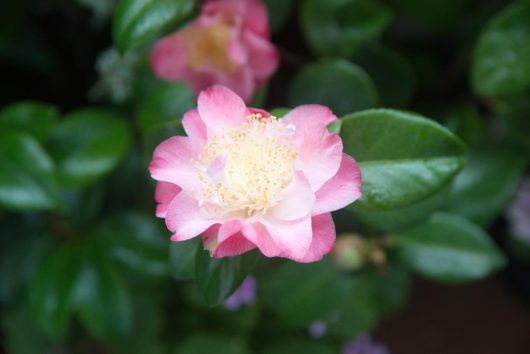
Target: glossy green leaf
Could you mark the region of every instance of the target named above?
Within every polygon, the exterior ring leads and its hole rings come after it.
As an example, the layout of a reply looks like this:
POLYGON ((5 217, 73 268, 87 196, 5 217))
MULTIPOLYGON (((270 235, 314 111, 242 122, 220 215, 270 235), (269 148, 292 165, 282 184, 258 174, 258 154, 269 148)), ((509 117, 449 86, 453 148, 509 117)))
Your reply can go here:
POLYGON ((363 180, 362 188, 363 194, 361 200, 352 205, 356 210, 367 211, 380 211, 401 208, 417 203, 436 193, 449 183, 464 164, 466 155, 466 149, 462 142, 448 130, 433 121, 415 114, 386 109, 377 109, 352 114, 343 118, 341 133, 345 151, 356 159, 361 169, 363 180))
POLYGON ((378 101, 376 89, 369 76, 359 67, 352 63, 340 59, 338 60, 326 60, 309 64, 302 68, 295 76, 289 89, 289 105, 294 107, 302 104, 315 103, 326 105, 332 109, 335 114, 341 115, 355 111, 371 108, 376 106, 378 101))
POLYGON ((115 258, 125 265, 139 272, 158 276, 167 274, 168 270, 168 256, 169 236, 163 225, 163 223, 151 216, 136 212, 129 212, 119 214, 106 220, 96 231, 99 238, 105 243, 107 248, 115 258))
POLYGON ((474 91, 481 95, 507 95, 521 92, 530 87, 530 2, 521 0, 511 4, 496 15, 486 27, 480 37, 475 52, 471 68, 471 82, 474 91))
POLYGON ((391 239, 391 246, 401 263, 405 265, 424 276, 445 283, 456 283, 477 280, 489 275, 503 267, 506 262, 501 252, 484 231, 469 221, 457 215, 438 213, 425 223, 406 231, 401 232, 391 239))
POLYGON ((520 181, 528 161, 528 157, 521 154, 516 150, 508 149, 498 145, 494 147, 480 148, 470 154, 469 160, 459 175, 455 178, 444 209, 450 212, 458 214, 486 228, 501 212, 515 192, 520 181))
POLYGON ((220 304, 235 290, 236 290, 246 277, 250 274, 257 262, 259 255, 256 251, 248 252, 241 256, 236 257, 212 258, 208 251, 199 250, 196 255, 195 264, 195 277, 197 285, 205 300, 210 305, 216 305, 220 304))
POLYGON ((195 259, 198 252, 202 252, 201 247, 201 243, 199 237, 185 241, 179 242, 171 242, 170 246, 169 270, 171 276, 178 280, 189 280, 195 278, 195 259))
POLYGON ((85 185, 93 182, 107 174, 116 167, 127 151, 131 140, 131 132, 124 120, 114 112, 102 109, 88 108, 75 111, 67 114, 58 126, 53 131, 48 142, 50 153, 57 163, 57 172, 60 183, 70 185, 85 185))
POLYGON ((369 0, 307 0, 302 2, 301 17, 301 27, 306 40, 315 54, 322 56, 338 56, 350 58, 354 53, 360 43, 373 39, 380 35, 390 23, 392 16, 388 9, 383 6, 378 2, 369 0))
POLYGON ((11 129, 21 131, 33 136, 37 140, 42 141, 46 138, 57 121, 59 116, 59 111, 55 106, 45 103, 30 101, 21 101, 4 107, 0 111, 0 131, 11 129))
POLYGON ((138 110, 138 119, 144 133, 146 134, 158 129, 168 127, 172 127, 179 124, 185 112, 195 107, 195 100, 194 96, 189 89, 184 83, 177 83, 159 82, 157 86, 144 96, 142 98, 138 110))
POLYGON ((55 181, 54 174, 55 168, 53 162, 37 141, 30 136, 22 133, 5 131, 0 134, 0 207, 23 211, 30 210, 49 210, 57 208, 60 204, 58 188, 55 181))
POLYGON ((72 312, 75 296, 76 283, 81 264, 80 249, 70 246, 63 246, 58 248, 44 259, 38 271, 31 284, 29 292, 29 297, 31 313, 35 321, 48 336, 55 337, 59 337, 63 335, 69 322, 72 312))
POLYGON ((364 69, 372 79, 377 89, 380 99, 382 105, 388 107, 403 107, 407 105, 413 97, 415 88, 415 81, 413 69, 397 52, 378 44, 370 43, 361 47, 354 57, 353 61, 364 69))
POLYGON ((447 198, 449 188, 448 186, 435 194, 417 202, 407 206, 390 210, 364 211, 353 207, 352 210, 355 214, 355 218, 363 224, 375 230, 382 231, 394 231, 403 229, 417 224, 429 218, 432 213, 441 209, 447 198))
POLYGON ((183 20, 189 15, 193 9, 195 2, 194 0, 120 0, 117 5, 115 12, 113 23, 113 37, 116 47, 122 52, 136 45, 140 44, 154 35, 183 20))
POLYGON ((287 327, 306 327, 313 321, 327 319, 338 310, 346 295, 343 280, 335 268, 327 260, 309 264, 286 263, 268 274, 260 283, 262 294, 259 298, 263 298, 269 308, 287 327))
POLYGON ((95 245, 91 245, 84 250, 82 263, 75 290, 75 305, 76 311, 82 324, 97 337, 107 339, 127 334, 132 322, 132 308, 130 295, 121 275, 115 267, 105 250, 95 245))

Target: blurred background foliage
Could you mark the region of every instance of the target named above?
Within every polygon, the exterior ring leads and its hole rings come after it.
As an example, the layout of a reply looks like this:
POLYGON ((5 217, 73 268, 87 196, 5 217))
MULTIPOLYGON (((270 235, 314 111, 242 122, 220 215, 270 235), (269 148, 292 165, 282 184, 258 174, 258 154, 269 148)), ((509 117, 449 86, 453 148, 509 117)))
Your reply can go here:
POLYGON ((56 353, 309 353, 335 353, 351 338, 376 330, 380 321, 399 312, 408 302, 414 275, 447 285, 478 280, 504 268, 508 279, 522 298, 529 299, 530 187, 522 183, 530 154, 530 2, 523 0, 378 0, 266 0, 275 44, 279 47, 282 62, 278 73, 254 96, 253 105, 271 109, 315 102, 330 106, 342 120, 329 128, 341 133, 346 151, 358 160, 363 172, 364 199, 333 215, 340 235, 331 256, 316 264, 297 264, 285 260, 267 259, 254 251, 241 257, 213 260, 196 240, 170 244, 163 221, 154 217, 153 184, 146 171, 153 149, 163 138, 184 133, 179 122, 184 112, 194 107, 196 99, 184 83, 156 80, 146 60, 155 39, 180 27, 197 15, 198 5, 194 0, 7 0, 0 5, 0 105, 0 349, 11 354, 56 353), (257 283, 256 304, 231 311, 221 305, 251 272, 257 283), (317 321, 325 326, 325 333, 316 337, 309 329, 317 321))

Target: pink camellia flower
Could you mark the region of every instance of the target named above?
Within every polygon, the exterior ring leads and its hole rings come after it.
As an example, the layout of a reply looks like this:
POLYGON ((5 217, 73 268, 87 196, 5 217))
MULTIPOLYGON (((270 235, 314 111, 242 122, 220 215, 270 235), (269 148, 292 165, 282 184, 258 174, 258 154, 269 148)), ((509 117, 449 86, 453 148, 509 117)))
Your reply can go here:
POLYGON ((260 86, 274 73, 278 65, 279 57, 277 50, 269 41, 270 37, 267 10, 260 0, 206 0, 202 6, 200 16, 185 28, 161 39, 155 46, 151 54, 151 66, 158 76, 167 80, 185 80, 196 93, 214 84, 222 84, 232 89, 246 101, 250 99, 254 91, 260 86))
POLYGON ((188 137, 177 136, 164 141, 156 148, 149 168, 152 177, 159 181, 154 196, 158 204, 156 215, 165 218, 168 229, 173 232, 172 241, 182 241, 201 235, 205 246, 213 257, 236 256, 257 247, 265 256, 289 258, 301 262, 311 262, 319 260, 332 249, 336 237, 334 225, 330 212, 346 206, 361 196, 361 177, 359 168, 353 158, 343 153, 343 146, 339 135, 327 131, 327 125, 337 118, 326 106, 306 105, 294 108, 280 120, 261 110, 246 107, 242 99, 226 87, 212 86, 198 95, 198 108, 185 113, 182 123, 188 137))

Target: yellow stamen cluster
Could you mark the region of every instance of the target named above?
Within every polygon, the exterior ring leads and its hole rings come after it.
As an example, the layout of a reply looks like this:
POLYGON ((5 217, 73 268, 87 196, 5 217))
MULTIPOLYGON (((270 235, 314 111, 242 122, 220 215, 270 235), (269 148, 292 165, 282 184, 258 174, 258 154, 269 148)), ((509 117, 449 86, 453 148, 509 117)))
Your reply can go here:
POLYGON ((265 213, 283 199, 285 189, 291 182, 293 178, 293 164, 297 157, 297 153, 292 144, 292 136, 294 132, 294 126, 287 125, 274 117, 263 117, 259 114, 250 114, 242 125, 224 130, 218 135, 210 139, 196 162, 199 177, 204 187, 202 191, 202 203, 208 205, 209 211, 219 215, 225 215, 232 212, 240 212, 249 216, 257 212, 265 213))
POLYGON ((200 27, 191 26, 182 30, 182 35, 186 41, 187 53, 187 61, 189 66, 195 70, 199 70, 208 67, 224 72, 230 72, 234 70, 236 66, 229 56, 228 49, 231 33, 231 28, 229 24, 224 21, 220 21, 210 26, 200 27))

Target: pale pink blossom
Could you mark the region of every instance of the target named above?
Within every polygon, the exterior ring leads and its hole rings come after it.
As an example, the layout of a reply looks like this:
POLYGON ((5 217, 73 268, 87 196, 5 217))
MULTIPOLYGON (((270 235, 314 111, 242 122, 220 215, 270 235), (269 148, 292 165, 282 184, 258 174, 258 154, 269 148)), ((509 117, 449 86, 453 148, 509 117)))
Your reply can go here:
POLYGON ((151 66, 158 76, 167 80, 185 80, 196 93, 214 84, 221 84, 230 88, 247 101, 251 98, 253 93, 277 70, 279 58, 276 48, 271 44, 267 10, 261 0, 208 0, 203 3, 199 17, 186 27, 163 38, 155 44, 151 54, 151 66))
POLYGON ((329 108, 318 105, 305 105, 294 108, 280 120, 261 110, 247 107, 242 99, 226 87, 212 86, 198 95, 198 108, 185 113, 182 122, 188 137, 176 136, 162 142, 155 150, 149 169, 152 177, 158 181, 155 198, 158 203, 156 215, 165 219, 168 229, 173 232, 172 241, 183 241, 201 235, 205 246, 213 257, 236 256, 257 247, 266 257, 285 257, 301 262, 311 262, 319 260, 332 249, 336 237, 335 228, 330 212, 344 207, 361 197, 361 174, 356 162, 351 156, 344 154, 342 140, 337 134, 328 131, 327 125, 337 119, 329 108))

